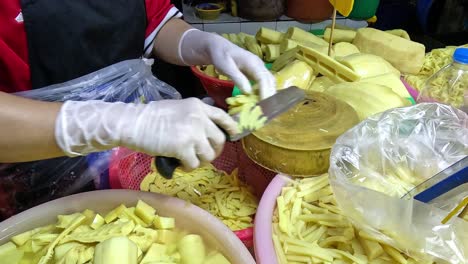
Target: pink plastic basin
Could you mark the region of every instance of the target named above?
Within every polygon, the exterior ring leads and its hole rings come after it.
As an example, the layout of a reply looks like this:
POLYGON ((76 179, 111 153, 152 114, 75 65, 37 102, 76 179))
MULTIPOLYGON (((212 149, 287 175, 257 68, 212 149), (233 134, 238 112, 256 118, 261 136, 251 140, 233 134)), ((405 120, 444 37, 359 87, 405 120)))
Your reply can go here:
POLYGON ((254 231, 254 244, 256 260, 258 264, 278 264, 272 238, 272 220, 274 211, 276 207, 276 199, 281 193, 282 188, 288 184, 289 176, 277 175, 271 182, 266 189, 260 201, 255 218, 254 231))
POLYGON ((418 100, 417 99, 419 95, 419 92, 409 84, 405 81, 403 77, 401 77, 401 80, 402 82, 405 86, 409 93, 413 98, 414 100, 418 100))

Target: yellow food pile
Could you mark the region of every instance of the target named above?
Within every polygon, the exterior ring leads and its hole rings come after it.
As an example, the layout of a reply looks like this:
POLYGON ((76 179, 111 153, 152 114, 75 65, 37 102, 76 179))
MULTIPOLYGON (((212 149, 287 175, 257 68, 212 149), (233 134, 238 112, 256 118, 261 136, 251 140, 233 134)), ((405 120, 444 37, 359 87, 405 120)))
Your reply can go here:
POLYGON ((337 206, 328 178, 328 174, 316 177, 292 181, 288 186, 283 188, 281 195, 277 199, 277 207, 274 213, 273 222, 273 241, 279 263, 354 263, 358 264, 375 263, 384 264, 405 263, 432 263, 432 261, 423 258, 413 259, 368 233, 355 227, 348 218, 342 215, 340 210, 337 206))
POLYGON ((258 95, 251 94, 253 95, 240 95, 226 99, 226 103, 228 104, 229 108, 229 114, 232 115, 239 114, 238 123, 238 127, 239 131, 249 130, 252 131, 259 129, 265 125, 267 118, 263 115, 263 111, 260 107, 255 105, 259 99, 258 95))
POLYGON ((243 95, 238 95, 234 97, 227 98, 226 101, 229 107, 229 109, 228 114, 233 115, 241 113, 245 108, 246 107, 250 108, 254 107, 259 100, 259 99, 258 95, 253 94, 247 95, 241 94, 243 95))
MULTIPOLYGON (((444 71, 436 75, 435 74, 444 67, 452 63, 453 52, 459 47, 453 46, 448 46, 445 48, 435 49, 426 54, 423 66, 417 75, 408 75, 404 77, 406 81, 420 92, 422 101, 425 101, 433 99, 439 102, 446 103, 458 108, 462 107, 465 102, 465 90, 468 84, 468 77, 466 74, 462 75, 459 71, 444 71), (432 79, 431 76, 435 76, 432 79)), ((467 44, 461 47, 468 47, 468 44, 467 44)))
POLYGON ((226 76, 221 73, 212 65, 208 65, 204 66, 197 66, 198 69, 208 75, 212 77, 217 78, 221 80, 230 80, 230 78, 226 76))
MULTIPOLYGON (((361 29, 356 31, 351 29, 340 29, 335 32, 333 48, 330 55, 328 55, 328 46, 329 30, 325 32, 324 38, 319 37, 298 28, 292 27, 285 33, 262 28, 256 35, 256 41, 267 46, 279 45, 279 55, 276 51, 271 69, 276 81, 276 86, 278 90, 284 89, 291 86, 296 86, 302 89, 324 92, 348 103, 358 112, 361 120, 380 112, 397 107, 408 106, 414 102, 400 78, 400 72, 418 72, 423 64, 424 58, 424 46, 409 39, 409 35, 403 30, 382 31, 373 29, 361 29), (349 85, 353 86, 353 92, 346 89, 349 85), (381 41, 385 38, 389 41, 381 41)), ((242 108, 246 112, 252 112, 249 106, 241 107, 234 100, 242 101, 244 105, 252 102, 247 102, 252 97, 247 96, 227 99, 231 114, 240 112, 242 108)), ((252 39, 252 37, 244 36, 237 39, 252 39)), ((234 43, 240 45, 235 38, 234 43)), ((228 39, 233 39, 230 33, 228 39)))
MULTIPOLYGON (((423 65, 421 69, 418 74, 414 75, 409 74, 404 77, 407 82, 413 87, 418 90, 421 91, 424 87, 426 80, 442 68, 452 62, 452 57, 454 52, 457 47, 455 46, 448 46, 445 48, 434 49, 430 52, 426 53, 423 65)), ((468 44, 466 44, 461 47, 468 47, 468 44)))
POLYGON ((103 216, 90 210, 68 215, 58 215, 56 224, 36 228, 12 237, 10 242, 0 246, 0 258, 2 263, 15 264, 44 264, 48 263, 65 264, 83 264, 87 263, 102 264, 118 263, 123 264, 174 263, 225 264, 230 263, 223 255, 215 250, 208 250, 203 240, 199 235, 191 234, 177 229, 174 218, 158 216, 154 208, 140 200, 135 207, 128 207, 121 205, 103 216))
POLYGON ((427 80, 426 84, 426 88, 421 94, 427 97, 437 100, 437 101, 449 104, 457 108, 461 108, 465 102, 465 90, 468 86, 468 74, 461 75, 458 71, 456 72, 447 71, 438 75, 433 79, 427 80))
POLYGON ((251 227, 253 224, 253 217, 256 212, 258 204, 258 200, 253 193, 252 189, 240 181, 238 177, 238 169, 234 170, 230 175, 217 169, 211 165, 199 168, 190 172, 186 172, 177 168, 171 180, 166 179, 159 174, 152 161, 152 172, 146 176, 139 186, 141 190, 164 194, 182 199, 200 207, 209 212, 218 218, 232 230, 239 230, 251 227))

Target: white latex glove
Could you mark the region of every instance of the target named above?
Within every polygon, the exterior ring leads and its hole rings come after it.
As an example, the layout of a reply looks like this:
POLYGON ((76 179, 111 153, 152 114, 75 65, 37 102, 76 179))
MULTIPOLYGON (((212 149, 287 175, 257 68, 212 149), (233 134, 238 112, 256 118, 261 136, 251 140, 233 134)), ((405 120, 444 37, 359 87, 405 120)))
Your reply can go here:
POLYGON ((166 100, 141 104, 109 103, 98 101, 87 101, 83 102, 69 101, 62 106, 56 121, 55 136, 59 146, 68 156, 76 156, 109 149, 118 146, 122 146, 154 156, 174 157, 180 160, 185 168, 192 169, 199 167, 202 162, 212 162, 221 152, 226 139, 224 133, 215 125, 217 124, 231 134, 237 133, 237 124, 229 115, 222 110, 205 104, 199 99, 192 98, 183 100, 166 100))
POLYGON ((179 43, 179 58, 187 65, 206 65, 213 64, 219 71, 228 76, 236 83, 243 93, 252 94, 252 89, 248 77, 252 78, 258 84, 260 97, 264 99, 276 93, 276 82, 274 77, 265 66, 263 61, 255 55, 239 47, 218 35, 201 31, 194 29, 189 29, 183 34, 179 43))

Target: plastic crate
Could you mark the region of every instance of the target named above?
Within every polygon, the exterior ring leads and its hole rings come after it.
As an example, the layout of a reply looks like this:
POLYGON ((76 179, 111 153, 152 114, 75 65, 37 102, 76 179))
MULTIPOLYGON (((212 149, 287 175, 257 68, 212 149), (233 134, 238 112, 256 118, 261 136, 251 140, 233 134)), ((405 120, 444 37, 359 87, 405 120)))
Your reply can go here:
MULTIPOLYGON (((238 142, 227 142, 222 153, 212 164, 218 169, 230 173, 237 167, 239 170, 239 179, 252 186, 259 200, 263 192, 269 183, 277 173, 264 169, 250 160, 243 150, 241 141, 238 142)), ((148 155, 136 152, 123 148, 118 148, 113 151, 110 163, 109 170, 109 180, 111 188, 116 189, 122 188, 126 189, 139 190, 140 184, 146 175, 151 171, 150 166, 152 157, 148 155)), ((239 230, 234 232, 248 248, 252 248, 253 244, 253 227, 247 229, 239 230)))

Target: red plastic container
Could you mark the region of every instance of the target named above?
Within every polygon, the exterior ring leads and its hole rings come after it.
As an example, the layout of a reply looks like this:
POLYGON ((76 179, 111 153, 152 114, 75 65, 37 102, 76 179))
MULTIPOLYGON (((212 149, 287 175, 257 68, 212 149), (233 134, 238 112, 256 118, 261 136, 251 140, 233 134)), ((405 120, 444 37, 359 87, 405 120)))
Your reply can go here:
MULTIPOLYGON (((216 168, 231 173, 235 168, 239 168, 239 179, 252 186, 258 198, 260 199, 265 189, 276 174, 259 166, 249 159, 243 150, 241 141, 237 142, 227 142, 222 153, 213 163, 216 168)), ((139 153, 123 148, 118 148, 113 151, 110 163, 109 174, 109 180, 112 189, 118 189, 122 188, 126 189, 139 190, 140 184, 143 179, 150 171, 150 165, 152 157, 145 154, 139 153)), ((252 250, 253 246, 253 228, 239 230, 234 232, 245 245, 252 250)))
POLYGON ((196 66, 192 66, 191 69, 195 76, 201 81, 202 85, 207 93, 214 101, 217 106, 227 110, 228 107, 225 101, 228 97, 231 97, 234 86, 234 82, 232 81, 221 80, 210 76, 206 74, 199 70, 196 66))

